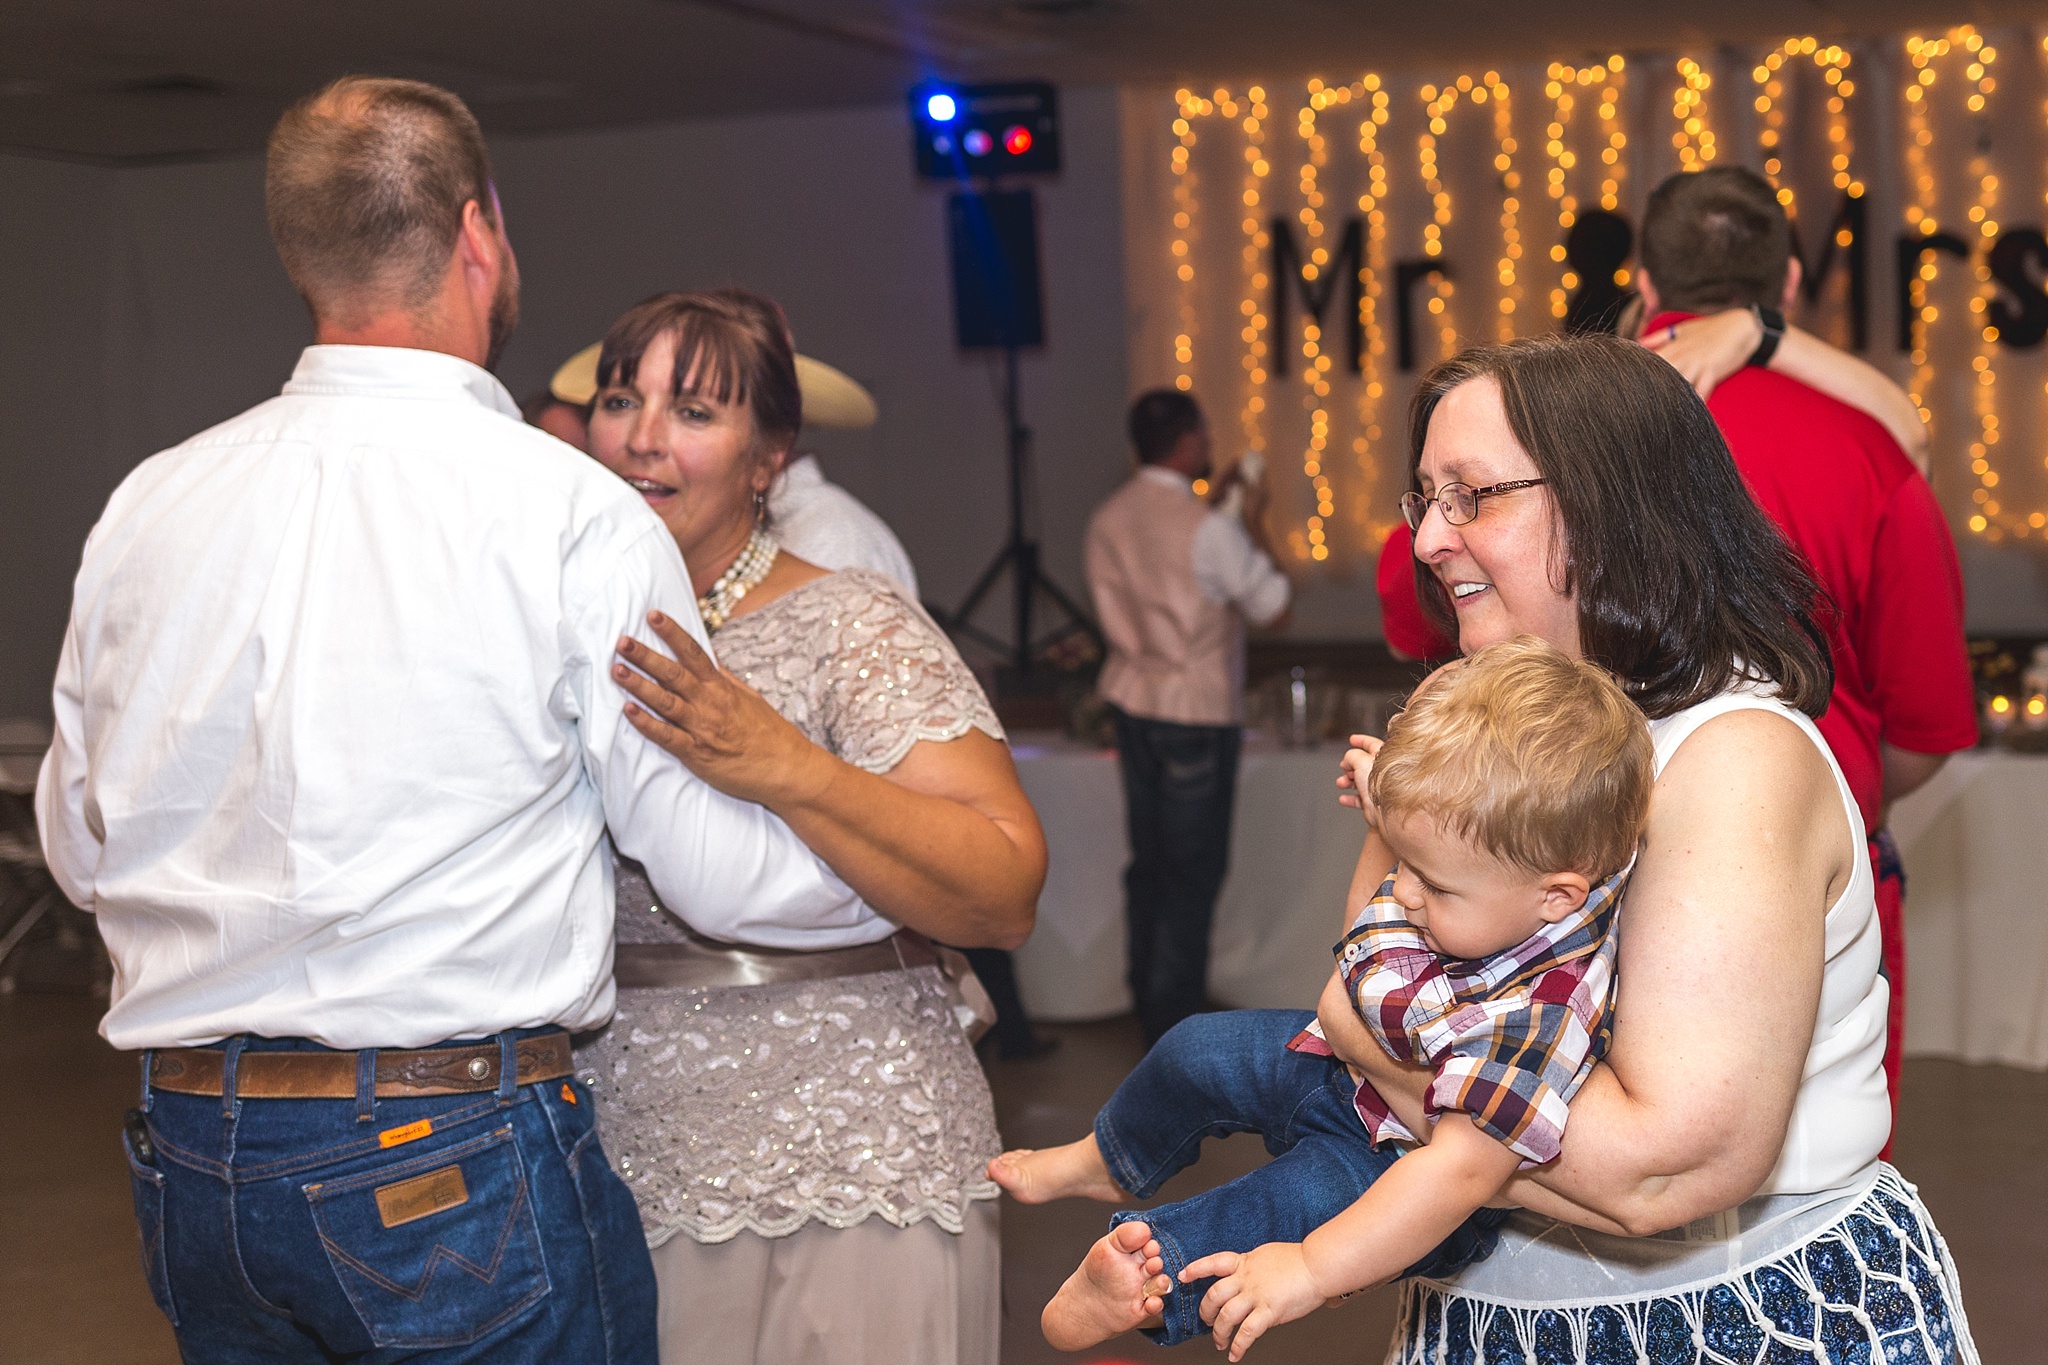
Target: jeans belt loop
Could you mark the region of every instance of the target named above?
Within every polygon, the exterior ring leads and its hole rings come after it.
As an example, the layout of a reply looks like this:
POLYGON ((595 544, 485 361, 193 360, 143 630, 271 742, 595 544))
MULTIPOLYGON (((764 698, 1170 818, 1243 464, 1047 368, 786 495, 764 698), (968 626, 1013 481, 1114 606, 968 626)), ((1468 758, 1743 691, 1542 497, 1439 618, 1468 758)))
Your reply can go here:
POLYGON ((153 1067, 154 1049, 144 1049, 142 1056, 142 1069, 140 1093, 140 1109, 145 1114, 151 1112, 152 1102, 151 1076, 153 1067))
POLYGON ((247 1041, 244 1035, 237 1035, 227 1040, 223 1055, 222 1092, 222 1118, 231 1119, 238 1117, 239 1101, 237 1094, 237 1078, 239 1059, 247 1041))
POLYGON ((511 1105, 515 1100, 518 1086, 517 1073, 518 1064, 517 1049, 518 1038, 516 1031, 507 1029, 498 1036, 500 1052, 500 1073, 497 1091, 497 1101, 501 1107, 511 1105))
POLYGON ((376 1048, 364 1048, 357 1051, 356 1097, 358 1108, 358 1122, 372 1122, 375 1117, 375 1097, 377 1054, 376 1048))

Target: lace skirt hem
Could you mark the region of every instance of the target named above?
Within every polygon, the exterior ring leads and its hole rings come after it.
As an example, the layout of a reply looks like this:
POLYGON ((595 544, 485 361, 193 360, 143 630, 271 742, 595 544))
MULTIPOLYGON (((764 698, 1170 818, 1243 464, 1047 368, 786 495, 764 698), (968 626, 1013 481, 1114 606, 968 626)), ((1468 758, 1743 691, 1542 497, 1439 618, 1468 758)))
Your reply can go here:
POLYGON ((1890 1365, 1979 1365, 1952 1256, 1912 1185, 1884 1165, 1871 1189, 1832 1224, 1772 1261, 1656 1296, 1539 1303, 1462 1292, 1451 1282, 1412 1279, 1402 1286, 1400 1316, 1387 1365, 1442 1365, 1478 1361, 1496 1365, 1770 1365, 1785 1361, 1883 1361, 1890 1365))
POLYGON ((939 1201, 902 1211, 877 1200, 849 1209, 804 1208, 783 1211, 784 1216, 766 1217, 750 1212, 709 1225, 686 1219, 667 1223, 649 1223, 643 1210, 643 1223, 650 1248, 659 1247, 679 1234, 701 1245, 716 1245, 730 1241, 745 1231, 767 1239, 787 1238, 812 1223, 843 1231, 873 1218, 902 1229, 927 1221, 948 1233, 957 1235, 966 1231, 968 1206, 975 1202, 997 1199, 1002 1191, 992 1181, 961 1187, 958 1200, 939 1201))

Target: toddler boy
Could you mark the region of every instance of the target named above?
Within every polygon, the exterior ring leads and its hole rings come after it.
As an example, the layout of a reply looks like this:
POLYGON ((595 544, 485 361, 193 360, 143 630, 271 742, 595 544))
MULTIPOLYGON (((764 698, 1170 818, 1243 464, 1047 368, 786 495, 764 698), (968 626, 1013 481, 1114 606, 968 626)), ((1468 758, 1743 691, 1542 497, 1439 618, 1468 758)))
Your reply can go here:
POLYGON ((1653 779, 1651 741, 1642 715, 1608 674, 1528 635, 1487 648, 1436 673, 1418 689, 1375 758, 1356 750, 1345 762, 1398 863, 1335 951, 1351 1005, 1392 1058, 1434 1068, 1427 1102, 1433 1125, 1424 1144, 1402 1125, 1375 1090, 1335 1061, 1308 1011, 1235 1011, 1191 1017, 1161 1039, 1100 1112, 1091 1136, 1057 1149, 1003 1153, 989 1175, 1024 1203, 1081 1195, 1111 1202, 1146 1197, 1196 1158, 1203 1137, 1259 1132, 1275 1159, 1242 1178, 1175 1205, 1120 1214, 1045 1310, 1041 1323, 1052 1345, 1074 1351, 1137 1327, 1166 1345, 1190 1338, 1208 1322, 1235 1362, 1261 1333, 1336 1298, 1408 1273, 1440 1275, 1487 1254, 1506 1211, 1485 1208, 1517 1169, 1557 1157, 1572 1096, 1605 1050, 1613 991, 1614 919, 1642 829, 1653 779))

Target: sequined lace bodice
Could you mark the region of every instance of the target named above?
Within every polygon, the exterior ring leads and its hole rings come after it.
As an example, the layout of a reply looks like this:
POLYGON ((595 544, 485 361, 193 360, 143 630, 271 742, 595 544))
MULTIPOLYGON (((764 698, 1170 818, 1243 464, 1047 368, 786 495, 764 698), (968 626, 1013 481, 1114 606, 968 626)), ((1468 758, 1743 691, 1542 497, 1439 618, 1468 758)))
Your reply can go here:
MULTIPOLYGON (((604 1145, 637 1199, 650 1244, 677 1234, 716 1244, 745 1231, 781 1237, 812 1221, 843 1229, 874 1215, 901 1227, 926 1219, 960 1232, 968 1202, 997 1196, 984 1165, 1000 1148, 987 1083, 954 1014, 958 995, 935 967, 821 980, 718 990, 626 990, 611 1025, 577 1057, 602 1106, 604 1145)), ((855 568, 817 579, 728 622, 712 639, 721 666, 750 685, 816 743, 869 772, 886 773, 920 740, 948 741, 975 727, 1000 740, 1001 728, 971 672, 928 616, 881 574, 855 568)), ((623 943, 674 941, 685 932, 659 905, 640 867, 623 859, 617 866, 617 938, 623 943)))
POLYGON ((715 635, 714 646, 722 667, 744 681, 815 742, 850 763, 878 774, 894 768, 918 740, 948 741, 975 727, 1000 740, 1004 734, 977 681, 936 625, 892 580, 872 570, 855 568, 834 573, 798 587, 757 610, 731 620, 715 635))

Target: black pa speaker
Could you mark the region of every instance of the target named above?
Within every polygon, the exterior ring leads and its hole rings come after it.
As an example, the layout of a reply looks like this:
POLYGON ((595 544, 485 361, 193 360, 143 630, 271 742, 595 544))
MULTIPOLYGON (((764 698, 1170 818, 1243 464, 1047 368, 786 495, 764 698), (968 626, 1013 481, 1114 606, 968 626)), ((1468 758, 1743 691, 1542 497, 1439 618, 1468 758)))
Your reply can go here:
POLYGON ((1034 193, 1029 189, 981 193, 961 192, 949 196, 948 229, 957 345, 963 348, 993 348, 1043 345, 1044 337, 1034 193))

